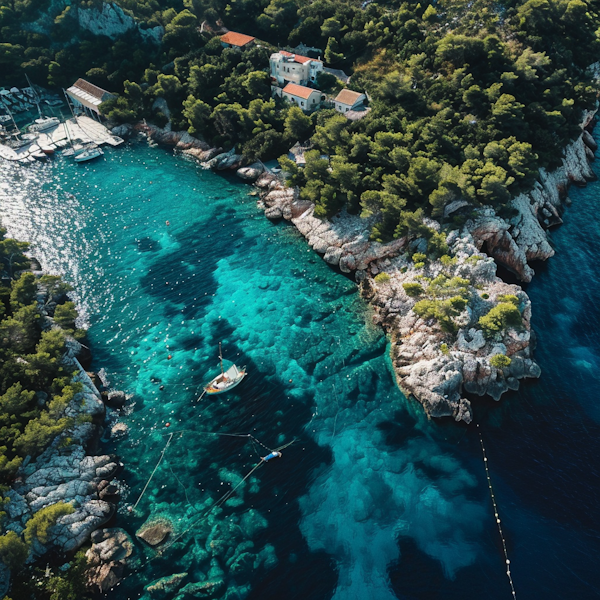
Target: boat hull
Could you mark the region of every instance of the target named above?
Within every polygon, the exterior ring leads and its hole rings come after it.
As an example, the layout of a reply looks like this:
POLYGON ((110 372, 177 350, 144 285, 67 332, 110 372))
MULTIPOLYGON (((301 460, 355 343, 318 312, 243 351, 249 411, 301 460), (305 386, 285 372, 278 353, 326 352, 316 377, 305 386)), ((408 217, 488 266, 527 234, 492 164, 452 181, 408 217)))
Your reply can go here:
POLYGON ((212 380, 208 385, 204 387, 204 390, 207 395, 217 395, 222 394, 228 392, 237 386, 245 378, 246 374, 245 372, 241 372, 239 377, 226 387, 221 389, 213 386, 214 383, 216 383, 220 376, 212 380))

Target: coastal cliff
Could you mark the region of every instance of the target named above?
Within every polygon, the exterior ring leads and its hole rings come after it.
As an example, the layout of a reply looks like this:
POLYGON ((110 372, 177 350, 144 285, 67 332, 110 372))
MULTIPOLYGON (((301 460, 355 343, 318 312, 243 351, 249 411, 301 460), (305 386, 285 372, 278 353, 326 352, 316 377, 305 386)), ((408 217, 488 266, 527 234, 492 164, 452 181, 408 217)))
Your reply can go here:
POLYGON ((150 28, 144 28, 131 16, 127 14, 116 3, 102 3, 100 8, 82 8, 78 6, 71 6, 70 0, 53 0, 47 9, 34 21, 24 25, 30 31, 45 35, 50 35, 55 22, 56 17, 69 7, 69 14, 80 28, 95 35, 100 35, 115 39, 127 32, 136 29, 145 41, 160 44, 165 31, 161 25, 150 28))
MULTIPOLYGON (((343 212, 329 220, 314 217, 314 204, 301 198, 298 189, 287 187, 279 177, 264 171, 261 164, 240 168, 246 161, 232 150, 226 154, 183 132, 173 132, 145 124, 135 127, 155 142, 169 145, 214 170, 237 170, 242 179, 255 182, 260 191, 259 206, 271 220, 283 218, 293 223, 309 244, 328 263, 346 273, 354 273, 362 295, 374 309, 374 319, 390 336, 392 363, 399 387, 421 403, 428 415, 471 422, 472 407, 465 394, 488 396, 498 401, 507 390, 518 390, 520 379, 540 377, 541 371, 533 359, 535 336, 531 329, 531 301, 519 285, 505 283, 496 273, 498 264, 513 272, 521 281, 530 282, 534 272, 528 262, 550 258, 554 253, 547 236, 547 229, 563 222, 560 217, 569 184, 583 185, 595 177, 590 165, 596 145, 588 130, 593 123, 595 111, 584 114, 582 134, 565 149, 562 165, 551 173, 542 168, 532 191, 515 197, 509 204, 510 218, 502 217, 489 207, 477 208, 460 201, 447 208, 452 212, 467 208, 470 217, 463 226, 444 232, 448 252, 439 259, 426 260, 427 239, 409 235, 386 243, 370 241, 370 230, 379 217, 362 218, 343 212), (504 322, 497 317, 497 328, 481 326, 509 309, 511 304, 518 312, 518 318, 504 322), (414 261, 415 255, 421 255, 423 260, 414 261)), ((440 235, 440 223, 427 219, 426 226, 440 235)))
MULTIPOLYGON (((35 457, 28 456, 17 472, 13 483, 5 494, 7 499, 4 526, 6 531, 27 536, 28 523, 46 509, 66 507, 52 523, 45 535, 33 537, 28 548, 27 562, 31 563, 48 553, 59 553, 70 556, 90 539, 92 533, 110 520, 114 514, 119 497, 119 487, 110 483, 122 465, 114 455, 96 454, 95 450, 101 426, 105 422, 106 404, 121 405, 126 396, 121 392, 110 392, 105 399, 77 358, 84 353, 82 344, 58 326, 53 318, 58 299, 43 285, 38 283, 36 302, 42 331, 62 331, 66 336, 65 350, 60 361, 65 372, 71 374, 71 383, 77 391, 65 407, 62 416, 68 420, 69 426, 56 436, 42 453, 35 457)), ((0 589, 7 589, 9 578, 8 570, 2 564, 0 589)), ((41 391, 36 394, 39 407, 49 402, 48 394, 41 391)), ((99 573, 90 573, 90 584, 97 585, 99 573)), ((109 572, 111 582, 117 583, 109 572)), ((106 578, 108 574, 103 572, 101 577, 106 578)), ((100 563, 91 561, 92 566, 100 563)))
MULTIPOLYGON (((587 112, 582 125, 582 134, 566 148, 561 167, 552 172, 540 170, 539 181, 530 192, 514 198, 510 204, 514 216, 505 220, 490 208, 477 209, 475 218, 445 235, 448 251, 445 260, 414 262, 410 257, 427 249, 426 239, 402 237, 386 244, 369 241, 370 221, 343 213, 327 222, 314 217, 314 205, 299 198, 298 190, 288 188, 274 176, 265 173, 255 184, 262 190, 260 204, 268 217, 289 219, 324 260, 346 273, 354 272, 362 294, 374 308, 376 322, 381 324, 390 337, 392 362, 399 386, 418 400, 431 417, 449 416, 467 422, 472 420, 471 403, 463 394, 487 395, 498 401, 505 391, 518 389, 520 379, 540 377, 541 370, 532 357, 535 337, 530 326, 531 304, 527 295, 519 286, 505 283, 497 276, 495 261, 513 272, 524 282, 530 281, 534 273, 528 261, 545 260, 554 254, 546 233, 549 227, 561 223, 560 212, 570 183, 581 185, 595 177, 590 165, 596 145, 588 130, 596 112, 587 112), (456 290, 438 291, 439 284, 457 279, 464 280, 462 291, 466 304, 456 303, 451 327, 445 327, 431 313, 420 316, 413 310, 419 300, 442 302, 449 301, 456 290), (496 331, 483 331, 480 318, 501 312, 497 307, 511 302, 518 308, 520 319, 515 323, 501 323, 496 331), (421 288, 421 292, 412 298, 409 291, 421 288), (507 358, 493 360, 497 354, 507 358)), ((429 220, 426 225, 438 232, 441 225, 429 220)))

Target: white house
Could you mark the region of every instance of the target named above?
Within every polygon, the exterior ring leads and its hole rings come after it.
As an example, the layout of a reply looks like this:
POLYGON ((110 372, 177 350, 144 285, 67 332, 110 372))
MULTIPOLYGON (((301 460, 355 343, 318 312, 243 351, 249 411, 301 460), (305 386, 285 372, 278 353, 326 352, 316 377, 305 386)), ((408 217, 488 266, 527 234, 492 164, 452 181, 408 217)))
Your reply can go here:
POLYGON ((243 34, 235 32, 230 31, 220 37, 221 45, 226 48, 245 49, 253 45, 256 38, 243 34))
POLYGON ((366 100, 366 95, 347 89, 342 89, 334 100, 334 106, 337 111, 344 114, 354 109, 366 100))
POLYGON ((323 65, 322 61, 284 51, 280 51, 271 55, 270 60, 270 74, 273 83, 282 86, 288 83, 294 83, 298 85, 306 85, 310 83, 315 83, 319 72, 323 71, 323 65))
POLYGON ((299 106, 304 112, 311 112, 317 108, 321 101, 321 91, 292 83, 288 83, 282 91, 282 96, 286 98, 291 102, 299 106))

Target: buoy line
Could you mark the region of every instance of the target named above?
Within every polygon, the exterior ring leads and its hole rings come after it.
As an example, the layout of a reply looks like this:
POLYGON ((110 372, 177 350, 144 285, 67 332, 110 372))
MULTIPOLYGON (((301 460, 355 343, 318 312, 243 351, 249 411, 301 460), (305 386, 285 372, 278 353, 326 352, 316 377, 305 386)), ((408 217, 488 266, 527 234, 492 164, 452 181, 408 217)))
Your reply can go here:
POLYGON ((477 429, 482 450, 484 466, 486 472, 487 482, 494 510, 494 514, 502 545, 505 558, 506 572, 510 585, 513 598, 516 600, 516 594, 510 568, 510 561, 508 555, 506 541, 503 533, 499 511, 492 485, 491 480, 487 457, 479 424, 477 424, 477 429))
POLYGON ((163 459, 166 451, 171 442, 172 439, 176 432, 171 433, 167 442, 161 453, 160 457, 157 463, 141 493, 136 502, 131 508, 130 512, 134 512, 137 506, 141 500, 159 466, 163 459))
MULTIPOLYGON (((296 438, 285 444, 275 449, 271 449, 250 434, 242 434, 236 433, 232 434, 212 432, 194 432, 190 430, 181 430, 169 433, 169 438, 162 452, 158 462, 135 506, 138 504, 153 476, 161 462, 167 449, 171 442, 173 436, 178 433, 182 434, 186 432, 201 433, 234 437, 250 438, 255 441, 269 451, 269 455, 260 458, 259 462, 230 490, 215 500, 208 508, 201 512, 197 511, 190 502, 186 492, 186 498, 189 504, 196 512, 198 516, 182 531, 178 534, 163 547, 159 549, 155 549, 156 554, 149 557, 108 591, 113 590, 126 580, 138 573, 147 565, 156 559, 163 556, 165 552, 198 524, 200 520, 206 517, 212 512, 214 508, 221 507, 252 474, 262 466, 274 458, 281 458, 281 451, 292 445, 296 442, 296 438)), ((179 483, 185 488, 170 466, 169 467, 171 471, 179 483)))

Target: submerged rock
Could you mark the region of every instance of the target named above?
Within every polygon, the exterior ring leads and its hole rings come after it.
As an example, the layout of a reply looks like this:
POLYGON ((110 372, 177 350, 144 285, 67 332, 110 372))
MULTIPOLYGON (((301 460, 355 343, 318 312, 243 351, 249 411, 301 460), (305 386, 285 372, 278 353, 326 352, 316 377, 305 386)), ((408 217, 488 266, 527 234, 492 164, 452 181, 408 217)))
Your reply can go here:
POLYGON ((138 530, 135 535, 151 546, 156 546, 163 542, 173 531, 173 526, 166 518, 162 517, 152 519, 143 524, 138 530))
POLYGON ((179 588, 185 578, 188 576, 188 572, 183 572, 164 577, 157 580, 148 585, 144 589, 154 598, 163 598, 169 596, 179 588))
POLYGON ((204 582, 192 583, 188 583, 185 587, 181 589, 181 594, 177 596, 177 600, 182 600, 185 598, 217 598, 225 588, 225 582, 221 579, 217 580, 212 580, 204 582))

